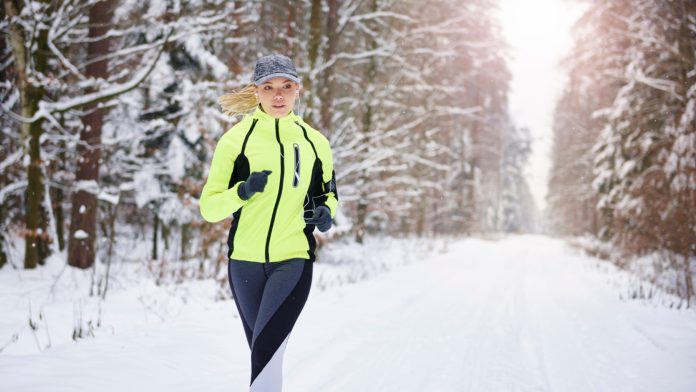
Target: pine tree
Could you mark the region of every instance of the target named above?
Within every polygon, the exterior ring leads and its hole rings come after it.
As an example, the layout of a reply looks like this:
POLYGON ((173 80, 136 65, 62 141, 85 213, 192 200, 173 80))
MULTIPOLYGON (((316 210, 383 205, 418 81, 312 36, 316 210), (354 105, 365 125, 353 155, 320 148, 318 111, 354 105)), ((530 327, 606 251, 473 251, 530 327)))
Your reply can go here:
POLYGON ((587 233, 598 234, 600 214, 596 209, 598 196, 592 186, 593 179, 594 157, 592 150, 606 121, 606 110, 611 106, 619 88, 625 84, 624 71, 627 61, 624 54, 628 46, 625 21, 631 9, 629 1, 593 1, 574 27, 575 44, 571 54, 563 63, 569 77, 566 88, 555 109, 553 127, 552 165, 549 178, 548 207, 548 217, 551 228, 556 234, 573 235, 587 233))
POLYGON ((599 207, 605 210, 608 216, 605 231, 614 243, 631 255, 642 254, 658 250, 668 250, 684 256, 680 261, 685 283, 679 294, 689 301, 694 295, 690 259, 695 253, 696 234, 694 190, 696 186, 694 171, 696 164, 696 151, 693 92, 696 81, 696 63, 694 59, 694 32, 693 21, 696 16, 696 7, 690 2, 668 2, 634 1, 627 27, 630 44, 627 54, 626 84, 620 89, 608 116, 608 121, 596 146, 597 164, 595 184, 600 192, 599 207))

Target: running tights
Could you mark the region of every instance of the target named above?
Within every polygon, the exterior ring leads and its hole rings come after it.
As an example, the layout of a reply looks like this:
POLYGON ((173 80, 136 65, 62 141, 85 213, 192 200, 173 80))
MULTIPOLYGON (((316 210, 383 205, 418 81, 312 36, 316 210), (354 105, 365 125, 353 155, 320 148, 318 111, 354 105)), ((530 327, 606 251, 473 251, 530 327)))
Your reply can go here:
POLYGON ((282 387, 282 359, 289 335, 307 300, 311 286, 313 261, 303 259, 291 259, 281 262, 263 263, 237 260, 231 259, 228 265, 228 278, 234 299, 241 318, 251 352, 251 371, 250 392, 280 392, 282 387))

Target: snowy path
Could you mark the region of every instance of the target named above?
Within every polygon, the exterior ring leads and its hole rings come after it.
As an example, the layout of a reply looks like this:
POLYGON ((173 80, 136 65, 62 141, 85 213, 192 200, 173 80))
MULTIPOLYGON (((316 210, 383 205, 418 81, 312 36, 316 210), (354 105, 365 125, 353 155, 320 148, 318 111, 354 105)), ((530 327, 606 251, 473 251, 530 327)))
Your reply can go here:
POLYGON ((584 259, 567 255, 561 243, 541 237, 514 237, 502 242, 463 242, 452 247, 447 255, 406 267, 322 301, 316 298, 292 337, 287 356, 288 390, 330 391, 696 391, 696 319, 693 315, 619 301, 604 277, 584 259), (323 313, 325 320, 321 325, 310 325, 312 320, 320 319, 323 313))
MULTIPOLYGON (((495 242, 468 240, 451 245, 448 253, 398 268, 362 283, 314 291, 291 337, 285 357, 285 388, 286 392, 489 391, 696 391, 696 314, 620 301, 606 274, 597 270, 589 259, 572 254, 559 241, 537 236, 518 236, 495 242)), ((175 320, 135 327, 131 331, 60 345, 37 355, 0 355, 0 390, 5 391, 160 390, 173 391, 243 391, 248 380, 247 347, 232 302, 192 305, 175 320)))

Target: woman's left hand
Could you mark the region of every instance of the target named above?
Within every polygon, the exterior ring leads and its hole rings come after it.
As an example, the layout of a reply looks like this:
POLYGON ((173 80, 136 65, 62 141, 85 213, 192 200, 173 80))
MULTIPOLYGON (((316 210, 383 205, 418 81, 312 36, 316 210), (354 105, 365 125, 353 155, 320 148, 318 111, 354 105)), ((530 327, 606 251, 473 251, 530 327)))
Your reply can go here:
POLYGON ((327 206, 322 205, 314 209, 313 216, 307 223, 316 225, 318 229, 322 232, 326 232, 330 229, 332 225, 332 221, 330 211, 327 206))

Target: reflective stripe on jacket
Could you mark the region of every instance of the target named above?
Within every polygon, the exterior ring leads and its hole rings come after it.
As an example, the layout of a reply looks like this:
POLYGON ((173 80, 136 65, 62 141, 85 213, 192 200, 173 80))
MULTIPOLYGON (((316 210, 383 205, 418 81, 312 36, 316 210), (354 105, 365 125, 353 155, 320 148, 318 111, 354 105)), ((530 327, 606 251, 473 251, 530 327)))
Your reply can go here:
POLYGON ((233 214, 233 219, 228 238, 228 258, 259 262, 276 262, 295 258, 314 259, 315 241, 313 235, 314 226, 304 223, 312 216, 314 207, 326 205, 334 218, 338 205, 338 201, 331 147, 326 137, 308 125, 292 112, 279 120, 257 108, 252 115, 247 115, 220 138, 215 149, 206 183, 200 196, 200 213, 207 222, 218 222, 233 214), (250 172, 271 170, 265 189, 245 201, 238 196, 237 187, 248 178, 250 172))

